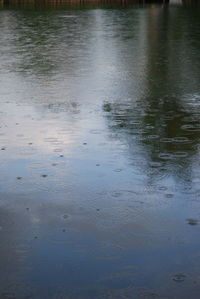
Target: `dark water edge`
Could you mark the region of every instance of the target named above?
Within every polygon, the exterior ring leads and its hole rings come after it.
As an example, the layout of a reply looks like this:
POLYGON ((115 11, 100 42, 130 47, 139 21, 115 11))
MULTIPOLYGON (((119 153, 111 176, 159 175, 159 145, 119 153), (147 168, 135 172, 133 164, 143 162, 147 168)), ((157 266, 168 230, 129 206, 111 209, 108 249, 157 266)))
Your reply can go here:
POLYGON ((139 6, 137 7, 143 7, 147 5, 165 5, 176 6, 178 5, 190 7, 193 6, 198 7, 200 4, 198 0, 177 0, 171 3, 167 0, 102 0, 57 0, 55 1, 49 0, 0 0, 0 9, 31 9, 71 9, 82 9, 107 8, 105 9, 114 8, 127 8, 139 6))

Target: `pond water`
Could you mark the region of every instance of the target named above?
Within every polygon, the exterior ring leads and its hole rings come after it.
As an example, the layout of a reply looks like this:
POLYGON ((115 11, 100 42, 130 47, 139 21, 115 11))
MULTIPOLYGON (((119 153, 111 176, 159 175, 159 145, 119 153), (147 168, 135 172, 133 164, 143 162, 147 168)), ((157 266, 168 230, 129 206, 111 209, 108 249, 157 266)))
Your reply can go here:
POLYGON ((77 7, 56 9, 15 6, 0 9, 0 217, 0 298, 163 298, 199 298, 200 290, 200 91, 200 8, 179 5, 167 6, 160 5, 99 8, 77 7))

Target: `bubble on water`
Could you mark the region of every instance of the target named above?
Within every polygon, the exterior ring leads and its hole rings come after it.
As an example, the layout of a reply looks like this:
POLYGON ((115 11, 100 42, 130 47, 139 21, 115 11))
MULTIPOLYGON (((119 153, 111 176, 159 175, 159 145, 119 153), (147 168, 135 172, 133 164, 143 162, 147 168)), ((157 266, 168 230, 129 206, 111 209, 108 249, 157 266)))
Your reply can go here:
POLYGON ((194 219, 187 219, 187 223, 192 226, 198 225, 198 220, 194 219))
POLYGON ((193 131, 195 132, 200 131, 200 124, 189 124, 181 126, 181 129, 188 131, 194 132, 193 131))
POLYGON ((185 130, 193 128, 193 125, 191 124, 184 124, 186 125, 182 125, 181 128, 181 129, 185 130))
POLYGON ((186 137, 174 137, 173 140, 173 142, 178 143, 188 143, 191 141, 186 137))
POLYGON ((120 192, 115 191, 117 192, 113 192, 112 191, 111 196, 117 198, 121 196, 123 194, 120 192))
POLYGON ((162 163, 158 162, 153 162, 153 161, 149 163, 149 166, 153 168, 157 168, 162 166, 162 163))
POLYGON ((184 158, 188 156, 188 153, 187 152, 183 152, 179 151, 181 152, 175 152, 173 155, 173 157, 178 158, 184 158))
POLYGON ((160 159, 165 160, 172 160, 173 158, 172 154, 168 153, 160 153, 159 156, 160 159))
POLYGON ((162 191, 166 191, 167 189, 167 187, 165 186, 159 186, 159 188, 158 189, 162 191))
POLYGON ((173 281, 177 282, 181 282, 185 281, 186 277, 187 276, 181 273, 178 274, 174 275, 172 278, 173 281))
POLYGON ((154 129, 154 126, 152 125, 146 125, 146 129, 150 129, 148 130, 154 129))
POLYGON ((116 172, 121 172, 123 170, 120 168, 116 169, 113 170, 116 172))
POLYGON ((161 141, 159 142, 165 143, 169 143, 173 142, 173 138, 163 138, 159 140, 161 141))

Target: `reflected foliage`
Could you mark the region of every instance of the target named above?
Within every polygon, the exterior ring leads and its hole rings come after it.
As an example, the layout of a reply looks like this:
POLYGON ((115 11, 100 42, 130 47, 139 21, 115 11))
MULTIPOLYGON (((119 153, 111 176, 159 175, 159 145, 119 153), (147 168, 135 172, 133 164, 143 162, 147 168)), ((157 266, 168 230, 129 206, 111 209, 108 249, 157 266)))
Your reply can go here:
POLYGON ((200 91, 198 82, 200 81, 200 60, 198 54, 200 47, 200 41, 192 38, 198 35, 199 25, 198 13, 196 16, 185 13, 185 18, 179 16, 179 11, 175 11, 173 15, 169 14, 169 10, 161 10, 157 12, 150 11, 148 21, 150 29, 146 38, 147 46, 146 54, 147 56, 147 74, 145 84, 143 87, 146 93, 139 98, 131 97, 116 101, 105 101, 103 108, 110 128, 115 134, 116 138, 125 139, 129 147, 130 159, 134 166, 134 161, 137 156, 135 149, 137 143, 140 146, 144 161, 140 164, 148 166, 153 170, 149 170, 150 175, 154 174, 159 176, 172 174, 187 181, 191 181, 191 168, 198 154, 200 139, 200 91))

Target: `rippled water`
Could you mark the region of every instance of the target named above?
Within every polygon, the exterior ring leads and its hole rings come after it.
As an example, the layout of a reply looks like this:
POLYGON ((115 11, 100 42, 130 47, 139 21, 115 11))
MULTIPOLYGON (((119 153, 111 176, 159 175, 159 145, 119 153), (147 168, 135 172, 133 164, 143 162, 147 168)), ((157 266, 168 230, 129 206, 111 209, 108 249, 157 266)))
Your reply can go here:
POLYGON ((194 7, 153 5, 110 9, 22 9, 18 7, 0 10, 0 178, 0 298, 177 298, 199 298, 200 290, 200 225, 200 37, 200 10, 194 7))

